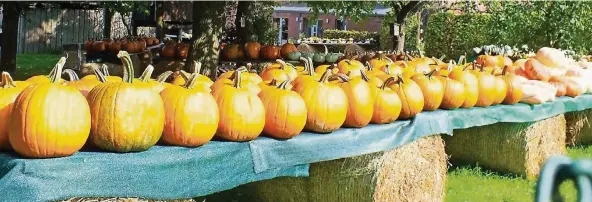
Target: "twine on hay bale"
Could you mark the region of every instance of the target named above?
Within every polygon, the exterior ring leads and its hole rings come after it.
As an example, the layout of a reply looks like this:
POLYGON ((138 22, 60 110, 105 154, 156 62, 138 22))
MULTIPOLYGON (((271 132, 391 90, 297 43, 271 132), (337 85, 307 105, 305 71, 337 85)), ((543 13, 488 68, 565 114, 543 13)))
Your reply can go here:
POLYGON ((446 147, 446 152, 451 158, 453 162, 476 163, 497 171, 514 173, 523 175, 532 180, 537 177, 545 160, 552 155, 561 155, 566 153, 566 146, 565 142, 566 136, 566 123, 564 115, 560 115, 536 122, 518 123, 498 123, 490 125, 458 130, 454 130, 454 136, 444 136, 446 147))
POLYGON ((589 120, 592 119, 592 109, 587 109, 587 110, 571 112, 565 114, 566 124, 567 129, 566 138, 566 143, 570 146, 581 144, 592 144, 592 127, 590 124, 589 120))
POLYGON ((234 189, 204 197, 209 201, 260 201, 264 202, 289 201, 316 201, 320 202, 333 201, 382 201, 386 202, 399 201, 443 201, 447 174, 447 156, 444 151, 444 143, 440 135, 433 135, 418 140, 391 151, 381 152, 355 157, 322 162, 312 164, 310 168, 310 176, 305 178, 283 177, 247 184, 234 189))
POLYGON ((61 202, 196 202, 195 200, 191 199, 170 200, 157 200, 145 199, 130 197, 103 197, 99 198, 95 197, 75 197, 77 198, 72 198, 61 202))

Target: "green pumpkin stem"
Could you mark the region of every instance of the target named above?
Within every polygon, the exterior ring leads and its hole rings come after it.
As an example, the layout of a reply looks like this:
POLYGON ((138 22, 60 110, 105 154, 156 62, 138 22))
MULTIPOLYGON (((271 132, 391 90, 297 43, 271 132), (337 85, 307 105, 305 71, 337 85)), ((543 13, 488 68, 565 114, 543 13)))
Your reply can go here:
POLYGON ((67 74, 69 78, 70 83, 72 81, 76 81, 80 80, 77 74, 73 70, 69 69, 65 69, 64 71, 63 69, 63 74, 67 74))
POLYGON ((426 74, 424 75, 428 78, 431 78, 435 73, 435 72, 438 70, 434 69, 433 70, 426 74))
POLYGON ((390 77, 383 82, 383 83, 380 87, 381 90, 383 90, 389 86, 391 84, 389 83, 395 82, 395 78, 396 77, 392 76, 390 77))
POLYGON ((287 65, 288 64, 284 63, 286 62, 280 59, 276 59, 276 62, 280 64, 280 68, 281 70, 285 70, 285 69, 287 65))
POLYGON ((181 78, 182 76, 185 81, 186 81, 190 80, 191 74, 192 73, 189 73, 183 70, 181 70, 179 71, 181 78))
POLYGON ((343 82, 349 82, 350 80, 350 79, 347 75, 340 73, 332 75, 334 76, 343 82))
POLYGON ((374 68, 369 61, 367 61, 365 62, 367 71, 372 71, 374 68))
POLYGON ((60 59, 54 68, 55 68, 55 72, 51 75, 49 77, 51 83, 59 83, 63 70, 63 68, 66 62, 66 57, 61 57, 60 59))
POLYGON ((300 57, 300 61, 301 59, 304 63, 305 70, 308 76, 314 76, 315 73, 313 68, 310 67, 308 59, 304 58, 305 57, 300 57))
POLYGON ((187 83, 183 86, 187 89, 191 89, 195 88, 198 83, 197 81, 201 75, 197 73, 192 73, 190 77, 187 81, 187 83))
POLYGON ((100 68, 93 68, 93 71, 95 75, 100 82, 105 83, 107 82, 106 75, 105 77, 103 70, 102 72, 100 68))
POLYGON ((235 71, 234 76, 234 87, 238 89, 242 88, 241 87, 242 77, 242 72, 244 71, 237 71, 239 70, 235 71))
POLYGON ((327 69, 322 75, 319 80, 318 82, 322 83, 326 83, 331 75, 332 75, 332 71, 331 69, 327 69))
POLYGON ((242 66, 238 68, 234 71, 237 71, 248 72, 248 69, 244 66, 242 66))
POLYGON ((102 72, 105 77, 108 76, 110 76, 109 70, 107 65, 105 64, 104 63, 101 67, 102 72))
POLYGON ((3 70, 2 75, 2 77, 0 83, 0 88, 12 88, 17 87, 16 83, 12 78, 8 72, 4 72, 3 70))
POLYGON ((165 72, 161 74, 157 77, 156 81, 162 84, 162 83, 166 82, 166 80, 174 73, 171 71, 165 71, 165 72))
POLYGON ((370 79, 366 73, 362 70, 360 70, 361 73, 361 77, 364 81, 369 82, 370 80, 370 79))
POLYGON ((192 67, 192 73, 196 73, 199 74, 201 73, 202 63, 200 62, 194 61, 194 65, 192 67))
POLYGON ((123 66, 124 71, 122 72, 124 73, 123 78, 123 82, 132 83, 133 83, 134 75, 134 71, 133 66, 129 53, 125 51, 120 51, 117 56, 119 58, 122 60, 123 66))
POLYGON ((461 55, 458 60, 457 64, 465 64, 466 62, 466 56, 465 55, 461 55), (463 63, 461 63, 462 60, 463 63))
POLYGON ((288 84, 289 84, 293 81, 289 80, 285 80, 287 81, 284 81, 278 85, 277 86, 278 89, 289 90, 291 89, 288 89, 288 84))
POLYGON ((154 67, 152 65, 148 65, 142 74, 139 78, 142 82, 149 82, 151 78, 153 71, 154 71, 154 67))

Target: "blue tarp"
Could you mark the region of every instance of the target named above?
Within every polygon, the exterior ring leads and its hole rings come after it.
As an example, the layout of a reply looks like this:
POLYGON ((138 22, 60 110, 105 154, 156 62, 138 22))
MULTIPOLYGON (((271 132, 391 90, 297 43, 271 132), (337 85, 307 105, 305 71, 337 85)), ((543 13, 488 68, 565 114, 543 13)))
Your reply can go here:
POLYGON ((371 125, 362 129, 341 129, 329 134, 304 133, 290 140, 279 140, 263 137, 250 142, 242 143, 215 141, 198 148, 187 148, 167 146, 156 146, 145 152, 123 154, 98 152, 80 152, 70 157, 51 159, 23 159, 12 153, 0 153, 0 200, 13 201, 36 201, 57 200, 80 196, 128 196, 158 199, 174 199, 195 197, 229 189, 245 183, 283 176, 308 177, 308 165, 311 163, 354 156, 393 149, 428 135, 439 134, 452 134, 453 130, 502 122, 527 122, 540 120, 564 113, 592 108, 592 95, 584 95, 577 98, 562 97, 553 102, 533 106, 524 104, 520 104, 509 106, 503 105, 484 108, 460 109, 451 111, 443 110, 421 113, 413 119, 382 125, 371 125))

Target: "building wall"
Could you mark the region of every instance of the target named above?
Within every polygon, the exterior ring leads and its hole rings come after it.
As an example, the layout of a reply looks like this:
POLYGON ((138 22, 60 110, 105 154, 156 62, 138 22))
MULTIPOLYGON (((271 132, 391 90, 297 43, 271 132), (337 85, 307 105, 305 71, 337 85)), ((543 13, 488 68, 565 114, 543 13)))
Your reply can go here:
MULTIPOLYGON (((303 33, 308 30, 306 26, 307 22, 302 22, 302 30, 299 30, 299 22, 296 21, 297 17, 308 18, 310 14, 290 12, 274 12, 272 16, 275 18, 287 18, 288 22, 288 37, 291 38, 298 39, 300 33, 303 33)), ((371 17, 366 20, 359 23, 355 23, 347 19, 347 30, 367 31, 372 32, 379 32, 382 20, 382 17, 371 17)), ((337 29, 336 24, 337 17, 332 15, 320 15, 318 19, 322 20, 321 27, 323 30, 332 29, 337 29)))

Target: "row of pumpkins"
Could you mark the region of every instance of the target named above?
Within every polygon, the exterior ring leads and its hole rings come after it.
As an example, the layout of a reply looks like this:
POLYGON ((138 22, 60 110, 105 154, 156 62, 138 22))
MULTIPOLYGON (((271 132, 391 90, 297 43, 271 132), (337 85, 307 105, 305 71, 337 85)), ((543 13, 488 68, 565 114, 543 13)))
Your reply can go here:
POLYGON ((189 45, 185 43, 181 43, 167 42, 161 50, 160 56, 165 58, 174 59, 174 58, 181 59, 186 59, 188 55, 189 49, 189 45))
POLYGON ((271 60, 282 59, 294 61, 298 61, 301 57, 314 59, 312 60, 317 63, 322 63, 326 62, 330 63, 334 63, 341 59, 342 54, 332 53, 323 53, 301 52, 297 51, 297 47, 291 43, 286 43, 281 46, 267 45, 262 46, 257 42, 248 42, 243 45, 237 44, 224 45, 221 56, 223 60, 232 61, 244 59, 251 60, 260 60, 258 59, 271 60))
MULTIPOLYGON (((422 57, 407 61, 394 61, 382 56, 371 59, 365 66, 360 61, 345 59, 336 64, 313 67, 310 58, 301 58, 305 66, 293 66, 280 60, 270 65, 259 74, 249 72, 246 67, 223 73, 214 82, 205 76, 199 74, 200 64, 195 64, 192 73, 183 72, 170 83, 164 82, 173 72, 165 72, 155 80, 150 79, 154 67, 148 66, 140 78, 133 78, 133 67, 128 53, 123 51, 118 54, 124 65, 124 78, 107 75, 107 71, 95 69, 95 74, 79 78, 73 71, 65 70, 70 79, 66 80, 61 79, 65 58, 61 59, 49 75, 36 76, 23 81, 13 81, 8 73, 3 73, 0 85, 0 119, 5 120, 0 123, 0 148, 11 148, 25 157, 44 158, 73 155, 87 143, 107 151, 126 152, 147 150, 161 140, 165 144, 191 147, 203 145, 215 136, 232 141, 247 141, 255 139, 261 134, 282 139, 294 137, 304 130, 319 133, 329 133, 343 127, 362 128, 370 123, 385 124, 400 119, 410 119, 422 111, 478 107, 523 102, 533 104, 539 103, 535 98, 548 93, 541 88, 549 89, 555 88, 553 82, 566 86, 566 95, 574 97, 592 91, 590 87, 584 91, 578 89, 574 81, 583 75, 554 75, 546 80, 541 73, 555 67, 547 64, 552 56, 541 49, 537 57, 511 63, 502 56, 482 56, 477 64, 445 63, 436 59, 422 57), (535 82, 540 82, 540 87, 535 88, 535 82)), ((562 96, 555 90, 553 96, 562 96)), ((589 71, 580 66, 580 71, 589 71)))
POLYGON ((84 42, 84 50, 88 53, 100 53, 107 52, 115 55, 119 53, 119 51, 126 51, 130 53, 139 53, 144 52, 145 48, 151 46, 157 45, 161 42, 157 38, 153 37, 131 37, 113 40, 109 39, 99 40, 94 40, 90 39, 84 42))

